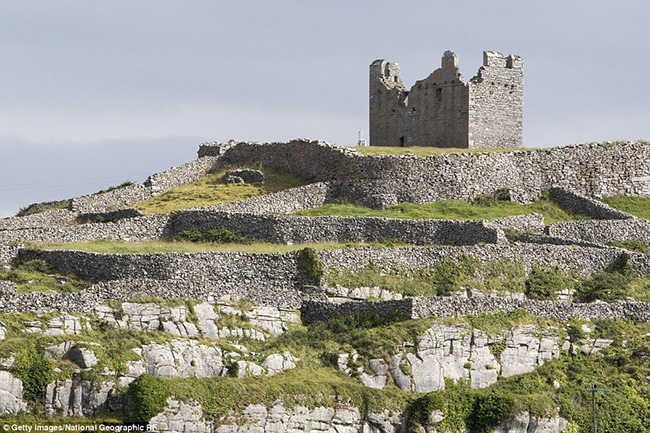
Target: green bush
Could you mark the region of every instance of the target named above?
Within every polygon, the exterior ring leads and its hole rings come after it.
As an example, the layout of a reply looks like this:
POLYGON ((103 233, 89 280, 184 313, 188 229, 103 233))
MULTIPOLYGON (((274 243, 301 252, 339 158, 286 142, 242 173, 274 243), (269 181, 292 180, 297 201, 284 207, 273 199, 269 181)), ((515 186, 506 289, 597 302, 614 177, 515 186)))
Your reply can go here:
POLYGON ((344 333, 356 329, 368 329, 386 325, 397 322, 408 320, 408 317, 400 310, 394 310, 386 314, 380 314, 374 311, 361 312, 357 312, 347 315, 337 315, 325 322, 325 328, 334 333, 344 333))
POLYGON ((320 284, 324 272, 322 263, 315 250, 312 248, 307 247, 297 252, 297 268, 301 275, 311 280, 316 284, 320 284))
POLYGON ((196 243, 228 243, 251 244, 254 240, 241 234, 229 230, 222 227, 223 228, 206 230, 196 229, 192 229, 183 231, 175 235, 174 239, 181 241, 186 241, 196 243))
POLYGON ((578 281, 557 266, 551 267, 542 267, 534 264, 525 284, 525 292, 526 296, 533 299, 548 300, 557 300, 557 292, 565 290, 574 290, 578 281))
POLYGON ((477 392, 473 400, 472 411, 467 420, 467 425, 473 433, 490 433, 500 422, 508 417, 512 412, 514 400, 512 396, 503 392, 493 391, 477 392))
POLYGON ((143 422, 147 422, 153 417, 164 410, 166 406, 168 398, 170 394, 165 382, 162 378, 156 377, 146 374, 136 377, 136 379, 128 386, 128 392, 133 400, 134 408, 133 414, 136 421, 143 422))
POLYGON ((40 344, 28 340, 18 353, 16 354, 14 363, 11 370, 12 374, 23 382, 24 398, 32 402, 36 402, 40 401, 44 394, 47 386, 53 379, 54 372, 49 360, 45 356, 44 348, 40 344))
POLYGON ((598 300, 609 302, 624 299, 628 296, 629 290, 629 285, 632 279, 630 275, 617 272, 600 272, 594 274, 579 285, 574 295, 574 299, 579 302, 591 302, 598 300))
POLYGON ((499 201, 511 201, 511 196, 509 188, 504 187, 497 190, 491 194, 480 194, 476 196, 473 200, 473 204, 484 206, 492 206, 497 205, 499 201))

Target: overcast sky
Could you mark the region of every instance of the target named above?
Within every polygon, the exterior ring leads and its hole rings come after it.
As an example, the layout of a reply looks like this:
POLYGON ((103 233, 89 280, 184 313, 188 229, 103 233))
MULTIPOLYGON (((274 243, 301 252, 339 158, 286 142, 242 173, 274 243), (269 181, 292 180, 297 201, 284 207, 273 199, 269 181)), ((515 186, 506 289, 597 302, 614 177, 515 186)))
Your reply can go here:
POLYGON ((408 87, 440 66, 443 51, 456 51, 463 76, 469 81, 481 64, 483 49, 523 56, 525 65, 524 146, 542 147, 603 140, 650 139, 650 1, 598 1, 453 0, 449 1, 268 1, 60 1, 0 0, 0 217, 8 216, 29 203, 86 194, 128 180, 142 182, 148 175, 194 159, 200 142, 229 140, 282 141, 300 137, 316 138, 344 145, 355 144, 359 128, 368 129, 368 65, 380 57, 401 64, 401 76, 408 87))

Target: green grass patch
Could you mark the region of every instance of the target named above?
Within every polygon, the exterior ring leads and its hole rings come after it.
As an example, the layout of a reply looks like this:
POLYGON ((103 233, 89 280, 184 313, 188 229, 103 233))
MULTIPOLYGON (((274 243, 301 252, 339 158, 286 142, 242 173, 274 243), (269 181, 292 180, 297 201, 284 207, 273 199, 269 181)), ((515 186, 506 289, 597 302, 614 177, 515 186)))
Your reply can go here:
POLYGON ((144 201, 134 206, 145 215, 169 213, 174 211, 233 202, 308 184, 306 180, 295 175, 280 172, 266 167, 263 171, 267 179, 266 184, 225 184, 225 178, 232 169, 226 169, 205 175, 198 180, 189 184, 178 187, 157 196, 144 201))
POLYGON ((409 296, 436 296, 447 295, 461 290, 470 289, 492 292, 525 292, 526 270, 523 262, 509 259, 501 259, 484 264, 474 257, 462 254, 458 259, 445 258, 431 267, 423 267, 415 269, 403 266, 383 266, 372 262, 368 267, 355 271, 344 269, 332 268, 326 274, 326 282, 331 285, 338 284, 347 288, 366 287, 379 287, 383 289, 409 296))
POLYGON ((130 242, 119 240, 95 240, 91 241, 64 243, 25 243, 26 248, 37 250, 71 250, 95 253, 116 254, 174 253, 193 253, 214 251, 256 253, 285 253, 299 250, 309 247, 317 251, 336 249, 360 247, 393 247, 409 245, 398 241, 390 240, 366 243, 360 242, 327 242, 289 245, 260 242, 253 242, 249 244, 229 243, 221 243, 177 241, 152 241, 130 242))
POLYGON ((445 154, 464 153, 480 154, 485 153, 499 153, 517 151, 522 151, 524 152, 536 150, 532 148, 514 148, 510 149, 496 148, 480 148, 476 149, 460 148, 451 148, 429 147, 422 146, 404 147, 367 146, 353 146, 351 148, 364 155, 368 155, 372 156, 379 155, 392 155, 397 156, 409 154, 421 157, 425 157, 433 155, 445 154))
POLYGON ((609 246, 617 247, 626 249, 630 251, 646 254, 650 254, 650 244, 639 240, 627 240, 625 241, 614 241, 607 244, 609 246))
POLYGON ((642 197, 619 195, 614 195, 616 196, 604 197, 600 200, 610 206, 644 219, 650 219, 650 197, 642 197))
POLYGON ((568 221, 587 218, 568 213, 552 201, 548 199, 542 199, 530 204, 521 204, 509 201, 501 200, 490 201, 486 204, 470 203, 458 200, 446 200, 425 204, 404 203, 384 209, 373 209, 368 207, 346 203, 332 203, 319 207, 294 213, 294 215, 311 216, 358 216, 415 219, 446 219, 469 220, 483 220, 535 213, 543 214, 546 225, 561 221, 568 221))
POLYGON ((183 231, 175 235, 174 238, 179 241, 185 241, 195 243, 208 243, 229 244, 233 243, 240 244, 252 244, 254 240, 243 235, 224 228, 217 229, 204 230, 196 229, 192 229, 183 231))
POLYGON ((11 281, 17 284, 19 293, 39 291, 48 291, 60 293, 68 293, 77 292, 91 286, 90 283, 71 273, 64 274, 60 272, 55 268, 42 260, 32 260, 32 261, 13 263, 10 270, 0 269, 0 279, 11 281))

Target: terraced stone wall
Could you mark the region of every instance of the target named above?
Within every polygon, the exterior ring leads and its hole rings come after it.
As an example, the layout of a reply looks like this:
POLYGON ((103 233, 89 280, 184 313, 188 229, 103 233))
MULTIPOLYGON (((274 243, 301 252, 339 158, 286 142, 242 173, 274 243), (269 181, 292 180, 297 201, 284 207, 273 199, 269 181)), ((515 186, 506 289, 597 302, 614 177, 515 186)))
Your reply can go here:
POLYGON ((521 260, 529 269, 532 263, 548 266, 558 266, 568 269, 577 269, 586 275, 606 269, 622 261, 624 256, 629 256, 632 261, 641 265, 645 271, 649 255, 629 253, 617 248, 596 248, 584 247, 578 248, 568 245, 526 244, 516 244, 461 246, 411 247, 389 248, 358 248, 323 251, 319 253, 325 269, 336 268, 354 270, 365 268, 371 261, 377 265, 396 266, 407 266, 413 268, 432 266, 446 258, 457 258, 463 255, 475 257, 484 262, 506 259, 521 260))
POLYGON ((344 197, 351 201, 378 206, 387 206, 402 202, 424 203, 447 199, 469 200, 480 194, 490 194, 501 188, 510 188, 513 201, 529 202, 538 198, 542 192, 553 187, 560 187, 588 197, 598 197, 619 194, 650 196, 650 145, 642 142, 631 142, 579 145, 531 151, 473 154, 442 154, 421 158, 413 156, 364 156, 352 150, 318 141, 295 140, 285 143, 261 143, 245 142, 227 145, 225 152, 219 143, 207 143, 200 146, 199 157, 222 154, 219 165, 259 164, 298 174, 312 181, 337 181, 339 190, 335 196, 344 197))
POLYGON ((546 228, 547 233, 552 236, 561 237, 567 239, 574 239, 603 244, 614 241, 637 240, 650 243, 650 220, 633 218, 635 219, 613 220, 596 220, 559 222, 551 225, 546 228))
POLYGON ((473 245, 481 242, 488 243, 507 242, 502 232, 482 221, 428 220, 415 220, 367 217, 310 217, 240 214, 198 210, 174 213, 170 219, 167 231, 169 237, 182 231, 197 228, 205 230, 224 228, 260 240, 277 243, 337 242, 358 241, 369 242, 396 239, 416 244, 473 245))

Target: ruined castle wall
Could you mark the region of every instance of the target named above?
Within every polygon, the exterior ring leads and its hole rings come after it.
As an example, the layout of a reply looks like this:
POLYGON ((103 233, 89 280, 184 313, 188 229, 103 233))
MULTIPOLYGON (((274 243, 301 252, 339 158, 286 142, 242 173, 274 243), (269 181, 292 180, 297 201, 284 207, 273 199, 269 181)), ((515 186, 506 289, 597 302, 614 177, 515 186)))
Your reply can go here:
POLYGON ((468 147, 468 133, 469 87, 462 80, 456 66, 443 62, 443 68, 435 71, 426 79, 416 82, 409 94, 407 111, 411 111, 413 115, 410 131, 411 137, 410 142, 417 146, 427 146, 461 148, 468 147))
POLYGON ((510 56, 506 57, 499 52, 484 52, 484 62, 477 75, 469 82, 469 114, 468 118, 469 142, 469 148, 516 148, 521 147, 523 140, 523 60, 517 56, 510 56))
POLYGON ((410 126, 413 117, 411 113, 405 110, 406 97, 408 93, 399 75, 399 64, 376 59, 370 66, 370 81, 369 114, 370 124, 369 135, 370 143, 387 146, 395 146, 414 145, 411 141, 410 126), (405 138, 400 143, 400 137, 405 138))
POLYGON ((381 146, 423 146, 473 148, 519 148, 523 142, 523 60, 517 56, 508 56, 495 52, 484 52, 484 65, 469 83, 465 83, 458 68, 458 59, 454 53, 448 51, 443 54, 441 68, 435 70, 426 79, 418 81, 409 91, 404 86, 399 76, 399 65, 381 60, 373 62, 370 67, 370 145, 381 146))

